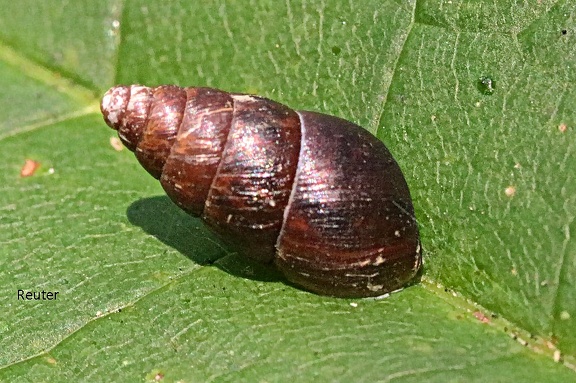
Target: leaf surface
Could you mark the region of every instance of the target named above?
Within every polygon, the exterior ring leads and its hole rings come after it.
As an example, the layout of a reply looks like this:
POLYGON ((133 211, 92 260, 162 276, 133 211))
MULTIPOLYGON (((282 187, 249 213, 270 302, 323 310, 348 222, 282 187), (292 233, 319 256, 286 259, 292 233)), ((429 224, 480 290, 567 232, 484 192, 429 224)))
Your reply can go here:
POLYGON ((233 2, 137 1, 1 2, 0 27, 0 179, 0 296, 5 311, 0 324, 0 381, 285 381, 291 376, 300 381, 570 381, 575 379, 576 246, 572 236, 576 211, 575 149, 576 13, 568 0, 524 3, 443 1, 285 2, 261 1, 233 2), (116 151, 109 142, 114 132, 106 128, 98 110, 98 97, 114 83, 199 85, 264 95, 301 110, 315 110, 352 120, 382 138, 399 163, 411 189, 425 252, 424 282, 382 299, 347 300, 316 296, 285 284, 278 274, 237 257, 195 219, 177 209, 127 150, 116 151), (18 291, 59 291, 56 300, 18 300, 18 291), (19 174, 26 158, 41 163, 33 176, 22 178, 19 174), (488 93, 479 79, 490 77, 494 91, 488 93))

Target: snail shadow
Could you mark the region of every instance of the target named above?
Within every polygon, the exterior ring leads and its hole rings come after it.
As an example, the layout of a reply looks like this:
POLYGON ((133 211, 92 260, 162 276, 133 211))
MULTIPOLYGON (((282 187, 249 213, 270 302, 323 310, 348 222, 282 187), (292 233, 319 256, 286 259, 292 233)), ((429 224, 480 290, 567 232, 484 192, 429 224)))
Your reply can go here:
MULTIPOLYGON (((252 280, 267 282, 282 282, 286 285, 302 291, 307 290, 286 280, 278 270, 271 265, 266 265, 253 261, 234 252, 232 246, 229 247, 198 218, 190 216, 179 208, 166 196, 157 196, 137 200, 130 205, 127 210, 127 218, 133 224, 140 227, 147 233, 155 237, 165 244, 175 249, 195 263, 206 266, 214 266, 231 275, 252 280)), ((425 265, 422 266, 412 280, 405 287, 419 284, 425 269, 425 265)))
POLYGON ((129 206, 126 213, 129 221, 133 224, 140 227, 147 233, 155 237, 165 244, 175 249, 197 264, 208 266, 213 265, 232 275, 253 280, 274 282, 279 281, 285 281, 279 272, 270 266, 257 263, 235 253, 203 223, 201 219, 189 215, 180 209, 166 196, 157 196, 137 200, 129 206))

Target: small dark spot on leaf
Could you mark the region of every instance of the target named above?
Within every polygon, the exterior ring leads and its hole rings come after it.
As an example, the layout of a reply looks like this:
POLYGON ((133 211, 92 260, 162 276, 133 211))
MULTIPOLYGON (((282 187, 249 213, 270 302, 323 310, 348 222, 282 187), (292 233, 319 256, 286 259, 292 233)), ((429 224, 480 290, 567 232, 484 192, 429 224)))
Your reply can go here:
POLYGON ((490 76, 482 76, 484 77, 480 77, 477 83, 477 87, 480 92, 485 95, 492 95, 496 87, 496 81, 490 76))
POLYGON ((341 52, 341 48, 337 46, 333 46, 332 49, 332 53, 335 55, 339 55, 341 52))
POLYGON ((562 35, 566 35, 567 34, 567 30, 566 29, 562 29, 561 32, 562 35))

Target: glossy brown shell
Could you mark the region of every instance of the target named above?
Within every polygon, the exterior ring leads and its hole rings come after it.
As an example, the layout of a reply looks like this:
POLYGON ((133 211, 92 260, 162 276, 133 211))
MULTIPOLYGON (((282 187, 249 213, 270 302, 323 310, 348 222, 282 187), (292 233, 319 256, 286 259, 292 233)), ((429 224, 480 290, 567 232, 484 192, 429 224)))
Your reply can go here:
POLYGON ((402 287, 414 277, 422 263, 418 229, 407 184, 398 165, 382 142, 355 124, 339 118, 313 112, 295 111, 281 104, 261 97, 231 93, 209 88, 162 86, 155 88, 134 85, 111 88, 102 99, 101 109, 107 124, 118 131, 120 139, 136 156, 144 168, 160 182, 170 198, 185 211, 203 218, 213 229, 245 255, 263 262, 273 262, 288 280, 316 293, 345 297, 377 296, 402 287))

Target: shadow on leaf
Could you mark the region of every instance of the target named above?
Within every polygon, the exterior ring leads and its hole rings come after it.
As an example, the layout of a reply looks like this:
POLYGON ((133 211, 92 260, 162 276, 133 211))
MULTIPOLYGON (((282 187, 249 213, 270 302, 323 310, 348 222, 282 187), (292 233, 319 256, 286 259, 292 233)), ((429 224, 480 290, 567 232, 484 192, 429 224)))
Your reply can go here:
POLYGON ((284 281, 281 275, 274 267, 258 263, 234 253, 233 246, 228 246, 205 226, 201 219, 189 215, 180 209, 166 196, 157 196, 137 200, 127 208, 127 218, 133 224, 140 227, 146 232, 155 237, 167 245, 175 249, 196 263, 203 265, 214 265, 220 269, 234 276, 260 281, 284 281))

